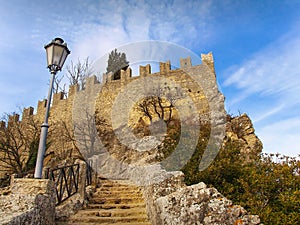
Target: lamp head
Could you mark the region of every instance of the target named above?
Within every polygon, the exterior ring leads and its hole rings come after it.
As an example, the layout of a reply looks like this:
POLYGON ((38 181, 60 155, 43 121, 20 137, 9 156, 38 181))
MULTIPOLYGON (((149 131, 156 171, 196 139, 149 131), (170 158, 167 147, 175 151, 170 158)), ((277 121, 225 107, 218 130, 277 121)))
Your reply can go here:
POLYGON ((54 39, 48 44, 46 45, 45 46, 47 57, 47 66, 51 72, 56 72, 62 69, 62 68, 67 57, 70 53, 70 51, 67 46, 63 39, 62 39, 58 37, 54 39))

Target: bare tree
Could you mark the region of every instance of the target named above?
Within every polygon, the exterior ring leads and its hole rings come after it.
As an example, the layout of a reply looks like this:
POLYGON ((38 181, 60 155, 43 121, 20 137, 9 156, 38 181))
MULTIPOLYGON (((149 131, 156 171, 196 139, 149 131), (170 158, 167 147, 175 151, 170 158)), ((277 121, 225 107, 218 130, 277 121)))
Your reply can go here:
POLYGON ((87 58, 83 61, 85 62, 81 62, 78 58, 78 62, 76 64, 72 61, 71 60, 71 64, 66 67, 67 71, 67 73, 66 75, 69 80, 70 85, 73 85, 78 84, 80 89, 84 89, 85 88, 86 78, 92 74, 91 63, 89 60, 89 58, 87 58))
MULTIPOLYGON (((88 158, 96 154, 95 150, 97 150, 96 145, 95 146, 98 135, 98 132, 96 128, 96 124, 103 123, 104 121, 98 118, 94 115, 90 114, 88 110, 86 109, 82 114, 82 120, 79 122, 75 122, 74 127, 74 136, 76 136, 76 142, 80 147, 81 152, 84 157, 88 158)), ((97 114, 99 112, 96 112, 96 116, 97 114)), ((78 151, 79 153, 79 148, 78 151)))
MULTIPOLYGON (((5 171, 10 172, 16 173, 22 176, 22 174, 34 168, 36 159, 39 141, 40 128, 35 121, 31 118, 27 118, 26 121, 19 122, 19 121, 14 122, 10 122, 6 128, 3 122, 0 131, 0 157, 1 169, 5 171)), ((5 115, 7 122, 8 115, 5 115)))
POLYGON ((62 120, 58 121, 53 124, 54 130, 53 129, 51 139, 52 137, 54 138, 53 143, 55 146, 58 146, 55 153, 56 153, 57 160, 61 160, 67 158, 73 160, 77 159, 81 159, 84 160, 84 159, 77 145, 77 142, 74 135, 75 125, 70 125, 65 121, 62 120))
POLYGON ((154 117, 157 117, 162 120, 169 124, 172 119, 173 115, 173 111, 175 106, 176 101, 182 96, 179 92, 178 94, 177 88, 175 86, 175 91, 170 89, 170 87, 166 86, 163 88, 160 87, 152 91, 152 93, 147 97, 142 100, 137 106, 138 111, 142 112, 144 116, 149 117, 147 118, 151 121, 149 122, 152 123, 154 117))
POLYGON ((143 113, 143 115, 149 118, 150 122, 151 124, 153 120, 153 118, 150 106, 151 105, 150 102, 152 102, 154 97, 152 96, 148 97, 147 97, 142 100, 138 105, 138 110, 143 113))
POLYGON ((66 94, 66 89, 65 91, 66 85, 66 83, 62 84, 63 82, 64 75, 59 78, 56 76, 54 80, 53 92, 55 93, 62 92, 65 96, 66 94))

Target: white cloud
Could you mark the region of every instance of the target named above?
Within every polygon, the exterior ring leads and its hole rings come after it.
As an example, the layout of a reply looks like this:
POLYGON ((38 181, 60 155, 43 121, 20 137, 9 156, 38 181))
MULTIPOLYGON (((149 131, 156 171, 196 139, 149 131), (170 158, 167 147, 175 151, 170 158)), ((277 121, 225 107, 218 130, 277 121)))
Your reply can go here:
MULTIPOLYGON (((255 93, 265 96, 277 96, 281 99, 285 99, 289 101, 288 97, 295 96, 300 92, 300 65, 299 61, 300 57, 300 36, 293 31, 286 35, 279 40, 271 44, 268 48, 264 49, 253 56, 237 68, 231 68, 227 71, 227 75, 232 72, 224 82, 224 87, 233 86, 239 89, 241 93, 240 94, 245 98, 255 93)), ((242 101, 242 98, 238 97, 238 101, 242 101)), ((290 102, 290 104, 294 104, 295 102, 290 102)))
POLYGON ((300 120, 297 116, 296 118, 292 118, 275 122, 263 127, 259 128, 256 133, 262 141, 264 146, 264 152, 271 153, 275 153, 279 152, 282 154, 290 156, 298 156, 300 153, 300 144, 299 140, 300 134, 300 120))
POLYGON ((279 104, 281 105, 276 106, 273 108, 266 110, 268 111, 260 112, 259 116, 253 118, 253 123, 258 123, 258 122, 267 118, 279 112, 285 108, 285 105, 283 104, 279 104))
POLYGON ((227 99, 227 106, 231 108, 242 105, 254 113, 256 122, 260 122, 279 113, 284 114, 292 110, 296 110, 300 112, 299 104, 300 102, 300 65, 299 61, 300 57, 300 34, 296 27, 295 29, 291 31, 275 42, 271 43, 268 47, 258 52, 239 66, 236 66, 228 69, 225 73, 228 78, 224 82, 223 87, 228 89, 235 90, 231 99, 227 99), (247 102, 247 99, 251 99, 252 103, 245 106, 243 102, 247 102), (263 107, 257 104, 264 104, 263 107))

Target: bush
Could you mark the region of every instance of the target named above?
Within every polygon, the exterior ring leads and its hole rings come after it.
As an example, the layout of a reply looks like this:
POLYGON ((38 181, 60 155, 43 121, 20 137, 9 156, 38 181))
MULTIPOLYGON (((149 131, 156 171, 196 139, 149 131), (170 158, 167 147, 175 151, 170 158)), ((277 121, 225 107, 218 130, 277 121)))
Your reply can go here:
MULTIPOLYGON (((218 189, 223 195, 232 200, 234 204, 238 204, 242 206, 252 214, 256 214, 260 216, 261 220, 264 224, 300 224, 300 161, 295 158, 278 155, 270 155, 262 154, 257 156, 257 160, 251 161, 247 163, 241 162, 241 147, 237 141, 228 140, 214 161, 206 170, 199 172, 198 167, 203 151, 203 143, 200 142, 196 151, 190 161, 182 170, 185 174, 186 183, 190 185, 201 181, 218 189)), ((203 136, 200 140, 206 139, 203 136)))

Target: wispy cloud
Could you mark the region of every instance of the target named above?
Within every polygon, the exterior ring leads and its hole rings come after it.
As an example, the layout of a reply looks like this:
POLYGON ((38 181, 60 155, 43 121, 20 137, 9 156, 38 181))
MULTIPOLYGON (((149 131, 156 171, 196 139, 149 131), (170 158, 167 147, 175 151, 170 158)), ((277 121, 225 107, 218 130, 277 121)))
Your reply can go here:
POLYGON ((260 112, 260 114, 256 117, 253 118, 253 122, 255 123, 259 123, 258 122, 267 118, 283 110, 284 108, 285 110, 285 106, 286 105, 282 104, 280 105, 279 105, 273 108, 269 109, 266 111, 260 112))
POLYGON ((271 123, 257 130, 257 134, 263 141, 264 148, 264 152, 275 153, 279 152, 286 155, 293 156, 298 156, 300 153, 300 144, 299 140, 300 134, 300 119, 297 117, 271 123))
POLYGON ((227 105, 229 108, 240 107, 245 104, 249 111, 251 111, 256 124, 260 123, 267 119, 279 114, 284 115, 288 114, 292 111, 300 113, 300 108, 298 107, 300 103, 300 65, 299 61, 300 57, 300 35, 299 30, 295 28, 285 35, 265 48, 250 57, 241 64, 230 68, 224 73, 227 78, 222 85, 224 88, 236 90, 228 101, 227 105), (247 102, 251 101, 250 106, 247 102))
POLYGON ((121 1, 106 4, 106 8, 94 6, 90 9, 94 11, 95 18, 90 18, 83 24, 79 25, 74 44, 75 48, 73 54, 77 56, 80 55, 84 57, 89 56, 98 57, 115 47, 132 42, 148 40, 160 40, 173 42, 179 44, 191 45, 206 40, 211 33, 208 25, 210 18, 210 11, 211 5, 210 1, 201 2, 195 1, 190 1, 186 2, 180 1, 155 1, 151 2, 137 1, 131 1, 129 2, 121 1), (105 23, 100 22, 105 20, 105 23), (199 32, 202 34, 200 37, 199 32))
POLYGON ((232 101, 237 102, 253 94, 258 94, 262 96, 277 96, 278 98, 287 100, 289 104, 298 104, 300 99, 296 102, 294 96, 297 96, 300 91, 300 65, 299 61, 300 55, 300 35, 297 30, 293 30, 289 34, 285 35, 280 39, 254 55, 239 66, 228 69, 226 73, 228 77, 223 84, 225 87, 232 86, 240 90, 240 94, 242 98, 238 95, 237 100, 233 99, 232 101), (292 97, 290 103, 288 97, 292 97))

